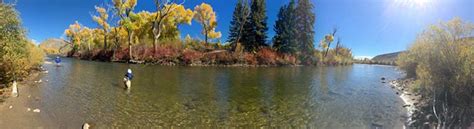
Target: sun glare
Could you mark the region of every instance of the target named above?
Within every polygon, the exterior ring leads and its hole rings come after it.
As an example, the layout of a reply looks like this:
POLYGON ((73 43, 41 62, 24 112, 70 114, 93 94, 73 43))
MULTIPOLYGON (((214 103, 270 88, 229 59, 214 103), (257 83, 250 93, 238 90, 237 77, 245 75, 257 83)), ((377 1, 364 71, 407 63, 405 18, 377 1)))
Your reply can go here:
POLYGON ((395 4, 396 3, 400 5, 406 6, 414 8, 418 8, 423 9, 429 6, 433 3, 434 0, 395 0, 395 4))

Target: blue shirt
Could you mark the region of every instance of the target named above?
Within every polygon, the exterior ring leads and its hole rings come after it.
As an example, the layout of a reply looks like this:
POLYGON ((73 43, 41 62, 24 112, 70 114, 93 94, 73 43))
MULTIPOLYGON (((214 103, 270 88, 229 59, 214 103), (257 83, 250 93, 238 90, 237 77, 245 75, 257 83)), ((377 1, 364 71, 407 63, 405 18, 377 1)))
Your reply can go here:
POLYGON ((128 80, 132 80, 133 78, 133 74, 132 73, 128 73, 128 71, 125 75, 125 76, 128 80))
POLYGON ((56 58, 55 61, 56 63, 60 63, 61 61, 61 59, 60 58, 56 58))

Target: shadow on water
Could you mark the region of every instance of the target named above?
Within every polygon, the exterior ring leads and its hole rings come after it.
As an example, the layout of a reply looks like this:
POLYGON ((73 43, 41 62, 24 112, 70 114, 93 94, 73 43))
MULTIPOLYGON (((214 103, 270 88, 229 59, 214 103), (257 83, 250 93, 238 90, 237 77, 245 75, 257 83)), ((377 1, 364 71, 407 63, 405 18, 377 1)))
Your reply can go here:
POLYGON ((395 128, 400 127, 399 116, 404 113, 400 99, 391 90, 378 82, 379 76, 396 78, 400 76, 394 68, 362 65, 330 67, 293 67, 249 68, 199 67, 174 67, 139 65, 85 61, 70 59, 64 59, 64 66, 60 68, 55 68, 51 65, 44 65, 51 72, 43 78, 51 80, 42 87, 44 107, 54 121, 67 125, 79 125, 85 122, 93 122, 100 127, 155 126, 169 127, 174 126, 188 126, 208 128, 229 126, 258 127, 265 126, 272 127, 298 125, 293 127, 340 128, 372 128, 374 123, 381 125, 385 128, 395 128), (131 90, 124 90, 121 81, 125 70, 130 67, 133 71, 135 76, 131 90))

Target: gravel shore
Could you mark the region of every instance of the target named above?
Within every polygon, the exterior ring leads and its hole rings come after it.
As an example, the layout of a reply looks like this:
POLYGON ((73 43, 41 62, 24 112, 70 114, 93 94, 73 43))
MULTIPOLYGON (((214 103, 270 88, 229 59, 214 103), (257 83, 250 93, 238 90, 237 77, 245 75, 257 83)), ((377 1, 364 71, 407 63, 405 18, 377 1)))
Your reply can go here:
POLYGON ((420 95, 416 94, 417 93, 412 93, 412 91, 410 91, 409 85, 413 84, 415 80, 411 79, 397 79, 399 80, 395 80, 389 81, 389 86, 396 91, 396 94, 400 96, 400 97, 404 102, 405 104, 402 106, 407 109, 408 120, 406 121, 405 125, 411 125, 411 124, 413 121, 412 116, 415 111, 419 109, 416 108, 420 101, 420 95))
POLYGON ((12 87, 1 89, 5 92, 1 95, 3 99, 4 98, 3 102, 0 102, 0 114, 2 114, 0 118, 0 128, 36 128, 55 128, 52 123, 47 117, 47 113, 41 110, 42 101, 40 98, 39 89, 39 85, 43 80, 40 82, 41 75, 45 73, 38 71, 31 73, 24 81, 18 82, 18 90, 19 96, 17 97, 10 96, 12 87))

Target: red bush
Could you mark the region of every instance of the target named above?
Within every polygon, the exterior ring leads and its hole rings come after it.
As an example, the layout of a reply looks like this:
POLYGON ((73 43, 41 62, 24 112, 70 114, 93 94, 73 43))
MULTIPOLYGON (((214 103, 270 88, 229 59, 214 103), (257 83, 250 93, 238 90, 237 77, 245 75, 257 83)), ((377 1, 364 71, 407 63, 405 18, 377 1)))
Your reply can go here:
POLYGON ((166 47, 157 47, 156 51, 153 53, 153 57, 157 59, 177 59, 179 57, 180 53, 179 49, 177 49, 173 47, 169 46, 164 46, 166 47))
POLYGON ((265 65, 275 65, 276 63, 276 61, 278 57, 278 53, 274 51, 269 48, 263 48, 259 50, 256 55, 257 56, 257 60, 260 64, 265 65))
POLYGON ((245 54, 243 55, 245 63, 249 64, 250 65, 257 65, 258 63, 257 59, 254 54, 247 53, 243 53, 245 54))
POLYGON ((296 65, 297 63, 297 58, 295 56, 288 54, 282 54, 279 58, 278 60, 278 64, 281 65, 296 65))
POLYGON ((203 53, 198 51, 186 49, 187 50, 184 50, 182 54, 181 59, 184 62, 182 63, 189 64, 193 64, 199 61, 200 61, 203 56, 203 53))
POLYGON ((129 54, 129 49, 127 48, 123 48, 125 49, 118 49, 113 52, 114 57, 113 55, 112 60, 113 61, 125 61, 130 59, 129 54))
POLYGON ((233 54, 227 51, 222 52, 216 53, 217 54, 216 57, 217 55, 216 60, 217 62, 215 63, 228 65, 231 64, 235 64, 237 60, 235 56, 234 58, 234 55, 231 55, 233 54))

